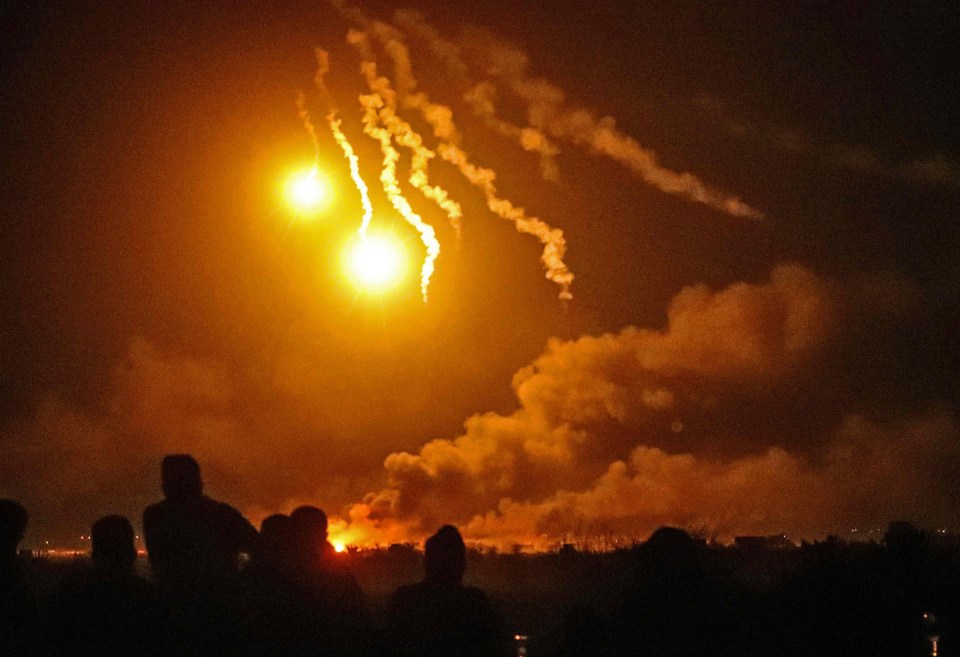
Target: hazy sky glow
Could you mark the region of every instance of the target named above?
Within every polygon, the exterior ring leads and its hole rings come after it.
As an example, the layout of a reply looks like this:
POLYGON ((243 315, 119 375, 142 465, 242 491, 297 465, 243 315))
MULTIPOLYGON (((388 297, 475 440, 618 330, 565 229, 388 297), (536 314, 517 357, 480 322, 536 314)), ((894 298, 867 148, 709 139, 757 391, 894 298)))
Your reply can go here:
POLYGON ((234 503, 254 519, 310 501, 328 510, 343 542, 384 542, 419 538, 446 521, 459 523, 470 540, 545 545, 571 535, 643 536, 662 523, 732 534, 783 531, 805 537, 902 519, 960 529, 958 382, 960 135, 957 73, 951 67, 959 15, 922 7, 862 9, 859 3, 751 3, 704 9, 699 2, 463 5, 425 1, 362 7, 363 16, 316 2, 201 10, 189 3, 109 3, 67 11, 29 6, 4 11, 16 37, 3 45, 3 210, 0 495, 20 498, 34 515, 30 540, 78 536, 97 516, 118 511, 137 519, 144 504, 159 497, 159 460, 164 453, 190 451, 202 462, 210 494, 234 503), (360 70, 365 59, 389 80, 395 134, 422 134, 429 181, 410 185, 411 148, 397 139, 399 186, 414 212, 433 228, 440 248, 425 304, 418 279, 427 241, 400 214, 381 184, 382 144, 363 129, 373 83, 360 70), (377 253, 358 270, 354 255, 364 206, 314 83, 316 46, 330 50, 326 87, 371 198, 370 233, 396 241, 398 274, 384 273, 389 254, 377 253), (331 196, 310 213, 290 206, 288 181, 315 165, 331 196), (297 109, 299 91, 317 134, 315 148, 297 109), (446 127, 440 105, 451 108, 456 134, 446 127), (427 199, 426 182, 450 194, 427 199))

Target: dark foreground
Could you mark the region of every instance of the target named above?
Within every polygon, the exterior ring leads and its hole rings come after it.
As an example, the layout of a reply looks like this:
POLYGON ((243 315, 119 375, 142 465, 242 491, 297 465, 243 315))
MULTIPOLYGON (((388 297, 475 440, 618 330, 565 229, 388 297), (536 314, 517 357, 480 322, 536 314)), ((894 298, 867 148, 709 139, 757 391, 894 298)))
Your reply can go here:
MULTIPOLYGON (((850 544, 835 540, 797 547, 714 548, 674 530, 660 531, 647 543, 628 550, 594 554, 565 550, 559 554, 519 555, 468 553, 465 582, 486 592, 499 613, 498 640, 483 648, 484 654, 575 655, 774 655, 783 656, 878 655, 903 656, 936 654, 957 656, 960 645, 960 549, 945 541, 901 525, 888 532, 884 543, 850 544)), ((178 605, 143 592, 155 605, 152 619, 131 618, 131 627, 160 627, 152 645, 165 653, 255 655, 393 654, 392 632, 403 631, 390 624, 391 598, 399 586, 419 581, 423 574, 423 554, 399 545, 391 549, 330 556, 355 577, 362 592, 362 616, 341 627, 323 620, 331 641, 290 651, 260 632, 272 623, 311 622, 290 598, 262 600, 263 588, 247 573, 242 573, 235 589, 216 592, 205 598, 199 615, 223 634, 210 643, 178 642, 176 632, 195 632, 195 626, 169 610, 178 605)), ((35 599, 48 602, 65 583, 89 570, 89 562, 35 558, 24 561, 24 571, 35 599)), ((43 632, 51 632, 49 613, 43 632)), ((137 570, 150 571, 141 559, 137 570)))

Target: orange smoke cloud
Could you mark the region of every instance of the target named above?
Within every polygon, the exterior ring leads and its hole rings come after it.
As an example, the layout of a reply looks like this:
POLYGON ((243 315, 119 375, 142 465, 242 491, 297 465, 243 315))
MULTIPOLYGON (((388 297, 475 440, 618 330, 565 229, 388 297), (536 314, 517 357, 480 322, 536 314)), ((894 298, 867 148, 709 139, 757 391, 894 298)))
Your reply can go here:
POLYGON ((408 527, 430 527, 447 519, 464 523, 471 538, 496 543, 561 536, 589 526, 625 536, 642 536, 660 524, 707 526, 725 534, 788 530, 813 536, 863 522, 883 523, 901 515, 935 523, 954 518, 955 500, 933 481, 960 469, 956 424, 938 412, 920 412, 890 421, 873 421, 847 409, 819 408, 820 400, 844 396, 823 366, 844 341, 850 293, 797 265, 782 265, 762 284, 739 283, 714 293, 702 285, 683 289, 671 302, 664 331, 630 328, 618 333, 549 343, 546 353, 513 378, 520 408, 511 415, 488 414, 471 417, 459 438, 427 442, 416 454, 398 451, 384 461, 388 487, 364 498, 364 523, 387 529, 397 520, 408 527), (806 433, 798 440, 785 434, 790 423, 799 423, 806 433), (808 398, 819 387, 821 397, 808 398))
MULTIPOLYGON (((861 331, 911 303, 908 289, 894 282, 867 280, 840 285, 797 265, 781 265, 761 284, 736 283, 718 291, 699 286, 684 288, 672 299, 663 330, 628 328, 615 334, 550 341, 544 354, 513 377, 519 408, 511 414, 486 413, 469 418, 460 437, 426 442, 418 451, 390 453, 380 474, 386 481, 336 519, 337 505, 379 477, 330 465, 338 447, 316 439, 323 428, 306 429, 288 402, 266 408, 248 402, 223 365, 166 353, 144 340, 134 340, 120 363, 109 374, 107 393, 94 409, 83 410, 53 395, 39 405, 34 416, 4 428, 5 459, 0 460, 0 494, 24 499, 39 526, 54 518, 81 525, 106 512, 120 512, 134 518, 159 495, 158 462, 164 453, 191 452, 201 461, 211 493, 241 507, 253 520, 309 502, 331 510, 331 532, 346 544, 372 545, 419 539, 444 522, 459 522, 470 540, 502 545, 521 542, 545 546, 578 533, 639 538, 661 523, 708 529, 724 535, 787 531, 802 537, 906 517, 927 526, 957 526, 958 492, 946 483, 960 477, 960 452, 955 417, 928 407, 883 408, 880 414, 864 412, 844 387, 864 385, 853 370, 834 370, 830 363, 861 331)), ((325 403, 319 393, 310 404, 325 403)))
POLYGON ((616 461, 584 491, 562 491, 536 503, 502 499, 495 509, 472 517, 465 531, 476 539, 504 543, 541 535, 562 536, 582 524, 621 536, 645 536, 663 524, 707 529, 724 537, 747 533, 774 534, 788 528, 796 536, 815 537, 857 526, 883 527, 891 518, 910 517, 932 527, 954 518, 953 501, 945 497, 939 483, 942 475, 951 473, 957 460, 957 427, 945 414, 884 426, 876 425, 859 416, 849 416, 841 424, 822 464, 775 446, 758 455, 729 460, 701 457, 688 453, 669 453, 657 447, 637 446, 627 459, 616 461))

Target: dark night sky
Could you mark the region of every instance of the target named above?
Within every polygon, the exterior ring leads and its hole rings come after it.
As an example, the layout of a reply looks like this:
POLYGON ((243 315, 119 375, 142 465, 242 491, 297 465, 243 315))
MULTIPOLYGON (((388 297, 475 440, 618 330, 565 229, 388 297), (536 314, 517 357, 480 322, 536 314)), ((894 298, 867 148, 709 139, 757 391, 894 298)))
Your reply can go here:
MULTIPOLYGON (((372 186, 378 153, 359 125, 357 55, 343 41, 348 24, 324 3, 74 3, 8 2, 0 12, 6 38, 0 47, 2 202, 0 366, 0 494, 22 497, 45 531, 71 530, 112 509, 129 512, 158 494, 152 467, 167 449, 193 450, 206 463, 212 491, 256 513, 311 498, 336 512, 384 485, 384 457, 458 434, 466 417, 490 411, 510 419, 519 402, 510 377, 543 354, 548 339, 617 333, 629 325, 677 334, 666 310, 683 287, 704 284, 712 294, 743 281, 763 291, 778 264, 793 263, 821 283, 839 326, 827 346, 771 383, 741 386, 746 377, 702 369, 713 353, 701 352, 697 365, 647 366, 635 378, 617 361, 561 369, 566 386, 585 370, 642 398, 650 376, 677 397, 721 399, 715 416, 674 405, 663 427, 680 420, 701 432, 687 442, 664 443, 656 416, 550 420, 589 434, 578 475, 554 481, 531 465, 541 490, 507 484, 501 496, 539 504, 557 490, 587 490, 608 465, 642 444, 724 461, 780 445, 818 467, 847 417, 861 417, 878 431, 935 417, 949 446, 955 443, 958 382, 960 139, 960 12, 949 3, 747 2, 444 3, 427 1, 368 5, 371 16, 389 20, 395 8, 413 5, 453 40, 467 23, 482 26, 529 54, 531 77, 545 77, 565 91, 568 103, 615 117, 620 130, 657 153, 664 167, 691 173, 763 211, 764 222, 732 217, 648 186, 611 161, 561 142, 559 184, 540 180, 536 159, 473 120, 436 63, 412 40, 414 71, 437 100, 452 104, 469 153, 498 172, 501 192, 565 231, 576 298, 565 307, 539 269, 537 244, 486 211, 478 194, 440 166, 437 179, 465 204, 463 246, 442 253, 429 305, 421 304, 414 283, 384 301, 355 300, 335 265, 339 240, 355 228, 359 210, 345 164, 325 132, 320 153, 338 189, 338 205, 316 224, 292 223, 277 186, 292 167, 308 164, 313 152, 293 106, 297 89, 310 90, 316 44, 332 50, 331 86, 372 186), (67 459, 62 445, 90 451, 96 458, 67 459), (104 485, 74 483, 83 467, 104 485)), ((388 465, 399 516, 431 518, 429 485, 388 465)), ((453 489, 481 501, 454 506, 460 522, 497 507, 498 498, 480 486, 453 489)), ((791 307, 765 317, 734 313, 766 338, 791 307)), ((836 523, 915 509, 892 499, 886 508, 853 510, 836 523)), ((502 112, 522 125, 522 103, 504 92, 502 112)), ((807 528, 822 521, 783 516, 779 521, 807 528)), ((953 485, 933 483, 951 509, 953 485)), ((954 522, 925 507, 918 518, 954 522)), ((941 461, 957 457, 939 442, 941 461)))

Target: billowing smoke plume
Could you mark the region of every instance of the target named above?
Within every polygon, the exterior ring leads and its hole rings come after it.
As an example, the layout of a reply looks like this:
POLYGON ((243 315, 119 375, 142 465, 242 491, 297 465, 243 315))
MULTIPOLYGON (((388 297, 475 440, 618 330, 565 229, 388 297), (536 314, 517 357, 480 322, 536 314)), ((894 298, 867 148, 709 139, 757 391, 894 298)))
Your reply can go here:
MULTIPOLYGON (((706 529, 723 535, 781 531, 811 536, 904 517, 928 526, 958 526, 960 466, 956 420, 946 412, 928 406, 872 406, 847 352, 881 316, 888 319, 911 314, 909 288, 892 281, 831 282, 798 265, 780 265, 764 283, 737 283, 717 291, 699 285, 682 289, 671 302, 664 330, 636 328, 568 341, 552 339, 543 354, 513 377, 519 408, 511 414, 484 413, 470 418, 458 438, 429 441, 414 453, 398 451, 386 457, 383 472, 348 471, 336 452, 316 429, 305 431, 292 399, 277 393, 269 405, 250 403, 234 375, 217 363, 167 354, 144 340, 134 340, 120 364, 110 374, 108 388, 98 408, 85 410, 53 395, 39 405, 33 417, 6 427, 0 471, 0 496, 19 497, 29 506, 36 525, 50 527, 54 518, 80 529, 99 515, 117 511, 136 519, 145 504, 159 497, 158 464, 164 453, 191 452, 200 460, 213 494, 236 504, 254 519, 304 503, 319 504, 338 516, 337 504, 367 496, 330 525, 341 540, 367 544, 417 539, 443 522, 459 522, 471 539, 500 545, 518 542, 548 545, 565 538, 599 535, 642 537, 661 523, 706 529)), ((310 404, 325 403, 316 390, 310 404)), ((377 452, 376 441, 363 449, 377 452)))
MULTIPOLYGON (((832 368, 858 327, 873 291, 833 284, 798 265, 781 265, 761 284, 736 284, 716 292, 702 286, 686 287, 671 301, 665 330, 629 328, 618 333, 549 343, 546 353, 516 374, 513 384, 521 407, 511 415, 485 414, 470 418, 461 437, 428 442, 415 454, 398 451, 384 461, 389 486, 370 495, 350 512, 360 532, 393 527, 393 522, 425 530, 447 519, 464 523, 471 538, 498 543, 547 541, 589 530, 638 537, 665 523, 707 528, 725 535, 785 530, 810 536, 903 516, 937 524, 956 520, 957 491, 943 484, 955 480, 960 461, 956 423, 948 416, 927 408, 877 420, 857 412, 854 397, 832 368)), ((894 313, 895 307, 874 308, 876 312, 894 313)))

